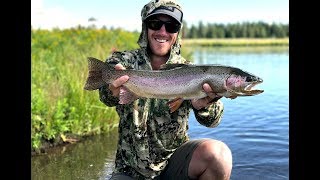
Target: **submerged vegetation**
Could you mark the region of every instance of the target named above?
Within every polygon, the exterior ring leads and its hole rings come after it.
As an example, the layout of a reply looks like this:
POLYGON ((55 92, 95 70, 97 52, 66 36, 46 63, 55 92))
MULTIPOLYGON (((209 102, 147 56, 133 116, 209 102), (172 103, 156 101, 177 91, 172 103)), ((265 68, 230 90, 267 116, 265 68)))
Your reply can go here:
MULTIPOLYGON (((50 30, 31 30, 31 70, 32 74, 31 81, 31 140, 33 153, 38 153, 45 148, 63 143, 72 143, 78 140, 82 137, 108 132, 117 127, 118 121, 118 117, 114 108, 107 107, 100 101, 97 91, 85 91, 83 88, 87 75, 87 57, 90 56, 103 60, 107 58, 113 51, 119 51, 139 48, 137 43, 139 36, 139 32, 130 32, 119 29, 102 29, 77 27, 79 28, 74 28, 61 30, 57 29, 50 30)), ((193 39, 191 43, 188 39, 183 45, 187 46, 202 43, 212 45, 216 43, 222 44, 220 40, 199 40, 193 39)), ((192 48, 186 48, 182 47, 182 55, 188 59, 192 59, 192 48)), ((227 42, 223 41, 224 45, 229 44, 236 40, 231 39, 227 42)), ((245 39, 241 41, 242 45, 246 45, 249 41, 245 39)), ((272 42, 276 42, 271 39, 272 42)))

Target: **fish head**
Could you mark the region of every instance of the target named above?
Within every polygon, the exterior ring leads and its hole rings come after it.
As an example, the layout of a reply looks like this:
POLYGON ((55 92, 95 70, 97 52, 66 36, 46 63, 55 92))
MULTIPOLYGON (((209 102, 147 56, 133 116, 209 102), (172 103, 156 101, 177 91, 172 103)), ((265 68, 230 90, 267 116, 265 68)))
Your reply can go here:
POLYGON ((262 78, 259 77, 251 74, 249 73, 244 72, 243 74, 232 74, 226 79, 225 84, 225 89, 226 89, 228 93, 228 97, 233 98, 237 97, 238 96, 250 96, 259 94, 263 92, 264 92, 264 90, 254 89, 253 88, 257 85, 262 83, 263 82, 262 78))

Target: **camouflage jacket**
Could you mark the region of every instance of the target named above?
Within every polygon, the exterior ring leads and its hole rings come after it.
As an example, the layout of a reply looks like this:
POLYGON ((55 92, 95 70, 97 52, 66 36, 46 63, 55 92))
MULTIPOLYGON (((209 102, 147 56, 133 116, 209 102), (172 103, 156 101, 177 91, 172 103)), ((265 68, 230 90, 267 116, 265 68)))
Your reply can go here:
MULTIPOLYGON (((108 106, 115 106, 120 119, 119 126, 119 137, 116 158, 116 172, 124 172, 138 179, 151 179, 160 174, 167 164, 170 157, 176 149, 185 142, 189 140, 187 132, 188 130, 188 120, 190 111, 192 108, 198 122, 203 125, 209 127, 214 127, 219 124, 223 110, 223 103, 219 100, 208 107, 200 110, 193 109, 190 101, 186 99, 177 111, 170 113, 168 105, 166 104, 168 100, 156 99, 147 99, 141 98, 130 104, 122 105, 118 104, 119 99, 113 96, 106 86, 99 90, 100 96, 100 100, 108 106)), ((146 69, 151 69, 151 65, 146 54, 140 49, 129 52, 115 52, 106 62, 113 64, 121 63, 125 68, 146 69)), ((181 63, 185 61, 181 56, 181 63)), ((167 63, 173 63, 170 59, 167 63)))
MULTIPOLYGON (((176 149, 189 139, 187 132, 188 130, 188 121, 190 110, 193 109, 196 118, 199 123, 207 127, 214 127, 219 124, 223 111, 223 103, 219 100, 208 107, 198 110, 194 109, 190 100, 185 100, 176 112, 171 113, 167 104, 168 100, 158 99, 142 98, 138 99, 132 103, 123 105, 118 104, 119 99, 113 96, 107 85, 99 89, 100 100, 108 106, 116 106, 116 110, 120 118, 118 131, 119 135, 115 165, 115 172, 123 172, 137 179, 152 179, 158 176, 166 166, 170 157, 176 149)), ((152 69, 148 52, 146 30, 145 24, 143 22, 142 31, 138 43, 141 47, 135 50, 119 52, 114 52, 105 62, 114 65, 118 63, 122 64, 127 69, 131 68, 135 69, 148 70, 152 69)), ((172 47, 167 64, 174 63, 188 63, 180 54, 180 35, 176 42, 172 47)), ((150 4, 144 7, 142 11, 142 18, 146 15, 145 10, 150 10, 150 4)), ((154 9, 160 5, 151 4, 154 9)), ((155 1, 159 3, 164 1, 155 1)))

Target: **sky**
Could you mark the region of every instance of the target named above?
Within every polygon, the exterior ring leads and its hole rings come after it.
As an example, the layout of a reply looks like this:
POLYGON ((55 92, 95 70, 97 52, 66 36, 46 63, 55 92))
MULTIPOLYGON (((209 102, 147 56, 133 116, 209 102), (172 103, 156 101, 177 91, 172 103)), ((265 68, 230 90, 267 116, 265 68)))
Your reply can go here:
MULTIPOLYGON (((31 0, 31 24, 33 29, 51 29, 57 27, 61 29, 75 27, 79 24, 85 26, 94 25, 98 27, 106 26, 108 28, 112 27, 117 28, 122 28, 131 31, 136 30, 141 31, 141 9, 150 0, 31 0), (89 21, 90 18, 94 18, 96 21, 89 21)), ((204 23, 228 23, 255 22, 262 21, 268 23, 278 23, 289 24, 289 0, 178 0, 183 9, 184 15, 183 17, 189 27, 193 24, 197 25, 201 21, 204 23)))

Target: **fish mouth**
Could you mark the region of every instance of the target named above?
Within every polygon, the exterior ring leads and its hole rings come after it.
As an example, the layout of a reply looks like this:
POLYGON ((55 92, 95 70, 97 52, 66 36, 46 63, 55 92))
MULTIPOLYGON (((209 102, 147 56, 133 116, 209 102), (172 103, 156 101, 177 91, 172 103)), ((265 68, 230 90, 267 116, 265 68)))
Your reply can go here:
POLYGON ((254 95, 257 94, 264 92, 264 90, 256 89, 252 89, 256 87, 255 86, 262 83, 264 81, 260 80, 259 81, 253 82, 252 82, 245 87, 242 92, 254 95))
POLYGON ((256 89, 254 89, 255 86, 262 83, 263 81, 261 78, 253 76, 244 77, 239 75, 230 75, 225 82, 225 85, 224 85, 227 91, 235 95, 236 96, 249 96, 259 94, 263 92, 264 92, 264 90, 256 89))

